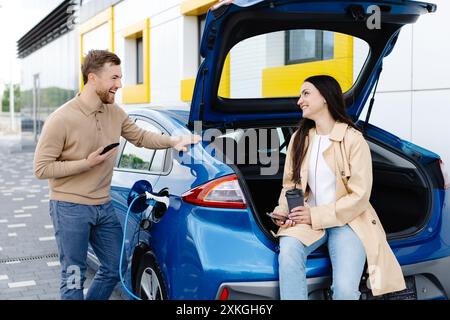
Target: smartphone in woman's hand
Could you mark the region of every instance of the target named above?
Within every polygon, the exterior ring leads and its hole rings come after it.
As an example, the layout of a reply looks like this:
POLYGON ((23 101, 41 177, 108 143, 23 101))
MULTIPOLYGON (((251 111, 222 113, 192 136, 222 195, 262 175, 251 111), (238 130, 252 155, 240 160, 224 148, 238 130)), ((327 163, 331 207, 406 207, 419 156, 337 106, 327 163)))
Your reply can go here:
POLYGON ((266 215, 273 219, 283 222, 287 219, 287 216, 282 216, 277 214, 273 212, 272 213, 268 212, 266 212, 266 215))

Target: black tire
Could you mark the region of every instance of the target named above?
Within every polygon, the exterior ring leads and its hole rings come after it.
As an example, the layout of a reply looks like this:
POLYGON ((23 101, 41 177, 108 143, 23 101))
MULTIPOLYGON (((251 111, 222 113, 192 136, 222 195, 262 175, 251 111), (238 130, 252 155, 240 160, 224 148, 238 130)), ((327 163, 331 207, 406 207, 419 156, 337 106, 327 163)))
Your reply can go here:
POLYGON ((152 252, 148 252, 143 255, 141 259, 136 273, 135 284, 135 294, 143 300, 167 300, 168 296, 162 273, 156 260, 155 256, 152 252))

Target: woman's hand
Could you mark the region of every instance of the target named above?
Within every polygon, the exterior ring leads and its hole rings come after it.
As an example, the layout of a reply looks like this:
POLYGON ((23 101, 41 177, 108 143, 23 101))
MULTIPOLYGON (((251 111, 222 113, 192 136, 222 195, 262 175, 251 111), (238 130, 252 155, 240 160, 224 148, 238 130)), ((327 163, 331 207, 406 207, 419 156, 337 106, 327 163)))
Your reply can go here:
POLYGON ((311 225, 311 223, 312 225, 310 207, 300 206, 292 209, 290 214, 288 216, 289 219, 298 224, 306 224, 311 225))
POLYGON ((278 226, 282 228, 287 228, 295 225, 295 222, 288 218, 288 213, 274 212, 271 214, 273 222, 278 226))

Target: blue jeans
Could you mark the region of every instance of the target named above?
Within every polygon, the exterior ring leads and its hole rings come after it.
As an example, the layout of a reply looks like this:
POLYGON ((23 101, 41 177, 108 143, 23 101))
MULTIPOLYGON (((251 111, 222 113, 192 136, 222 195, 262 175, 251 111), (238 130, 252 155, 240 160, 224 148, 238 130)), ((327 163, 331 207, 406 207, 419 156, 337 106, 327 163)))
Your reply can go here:
POLYGON ((365 250, 359 238, 349 226, 347 225, 340 227, 335 227, 327 229, 325 234, 321 239, 309 246, 304 246, 298 239, 286 236, 280 237, 279 270, 280 299, 285 300, 308 300, 308 293, 306 277, 306 264, 307 256, 322 245, 327 242, 328 249, 332 266, 332 288, 331 286, 333 300, 358 300, 360 296, 359 285, 366 259, 365 250))
MULTIPOLYGON (((96 255, 100 262, 100 266, 91 284, 86 296, 86 300, 108 300, 115 286, 119 280, 119 262, 123 232, 122 227, 115 213, 111 201, 102 205, 83 205, 69 202, 50 200, 50 213, 53 223, 61 264, 61 281, 60 292, 62 300, 84 300, 83 292, 87 262, 88 243, 90 243, 96 255)), ((124 260, 123 265, 125 270, 127 264, 124 260)))

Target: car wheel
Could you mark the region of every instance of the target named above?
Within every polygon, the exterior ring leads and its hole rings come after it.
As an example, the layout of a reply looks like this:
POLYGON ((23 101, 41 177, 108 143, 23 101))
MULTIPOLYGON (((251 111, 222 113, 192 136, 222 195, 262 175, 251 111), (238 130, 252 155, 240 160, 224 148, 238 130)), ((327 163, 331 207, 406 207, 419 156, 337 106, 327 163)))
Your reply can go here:
POLYGON ((143 300, 164 300, 168 299, 167 292, 165 287, 162 273, 159 267, 155 257, 152 252, 146 252, 141 259, 136 275, 135 285, 136 291, 136 295, 143 300))

